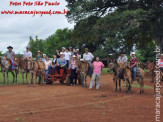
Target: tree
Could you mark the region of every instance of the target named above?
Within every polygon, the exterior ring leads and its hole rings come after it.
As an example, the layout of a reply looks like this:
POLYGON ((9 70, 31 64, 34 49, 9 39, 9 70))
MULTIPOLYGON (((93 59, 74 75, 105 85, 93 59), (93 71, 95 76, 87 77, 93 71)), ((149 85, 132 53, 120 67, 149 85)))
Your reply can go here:
MULTIPOLYGON (((102 18, 103 17, 108 16, 108 18, 112 18, 112 17, 108 15, 114 15, 114 14, 119 17, 113 19, 114 21, 110 20, 111 21, 107 22, 115 28, 118 28, 117 31, 118 32, 120 28, 127 43, 131 45, 132 41, 137 44, 138 48, 144 48, 144 39, 148 42, 152 42, 154 39, 158 45, 159 44, 163 52, 163 32, 162 34, 163 28, 163 1, 161 0, 109 0, 100 0, 94 1, 96 0, 91 0, 87 1, 83 0, 75 1, 77 0, 66 0, 68 3, 67 7, 69 8, 69 12, 67 16, 68 20, 78 22, 83 19, 92 16, 94 16, 102 18), (121 15, 127 15, 125 14, 130 14, 129 18, 124 22, 128 23, 128 24, 127 28, 124 28, 124 23, 122 19, 126 19, 121 15), (132 29, 135 25, 132 23, 137 23, 137 24, 136 28, 132 29), (129 13, 134 13, 134 17, 129 13), (115 21, 120 22, 115 24, 114 23, 115 21), (118 18, 121 16, 123 18, 118 18), (125 22, 128 21, 130 22, 125 22)), ((108 30, 108 32, 112 34, 113 30, 112 32, 108 30)), ((99 24, 103 24, 101 23, 99 22, 99 24)))

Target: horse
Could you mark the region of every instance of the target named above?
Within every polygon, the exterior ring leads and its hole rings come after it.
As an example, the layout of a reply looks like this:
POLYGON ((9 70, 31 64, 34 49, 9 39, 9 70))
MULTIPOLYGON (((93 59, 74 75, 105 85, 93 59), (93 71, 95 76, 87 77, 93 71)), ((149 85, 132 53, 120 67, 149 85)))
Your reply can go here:
MULTIPOLYGON (((9 83, 9 80, 8 73, 11 72, 13 76, 13 83, 15 83, 16 82, 17 84, 17 77, 19 70, 18 65, 15 66, 15 69, 12 69, 12 67, 9 60, 8 60, 4 57, 0 57, 1 70, 3 74, 3 83, 5 83, 5 71, 7 74, 7 83, 9 83), (15 70, 15 74, 14 72, 15 70)), ((15 62, 14 62, 14 63, 18 64, 15 62)))
POLYGON ((76 61, 76 66, 80 73, 80 77, 82 84, 82 86, 86 85, 84 86, 87 87, 87 74, 89 65, 86 61, 82 61, 82 62, 79 60, 76 61))
POLYGON ((108 66, 108 72, 114 71, 112 72, 114 73, 113 80, 115 84, 115 91, 117 91, 117 86, 119 80, 119 91, 121 91, 121 80, 124 80, 123 75, 123 70, 119 69, 118 66, 117 62, 115 61, 113 62, 111 61, 106 62, 109 64, 107 64, 108 66))
POLYGON ((147 71, 152 73, 151 77, 152 75, 152 79, 151 82, 154 83, 155 75, 154 71, 156 70, 155 63, 153 62, 148 62, 147 65, 147 71))
POLYGON ((148 62, 147 66, 147 70, 152 72, 152 81, 150 82, 154 83, 154 93, 155 95, 156 83, 156 75, 155 71, 159 71, 160 73, 160 81, 162 81, 163 83, 163 72, 161 70, 157 69, 155 63, 153 62, 148 62))
POLYGON ((34 86, 35 86, 37 78, 37 74, 41 75, 41 84, 45 83, 44 82, 44 78, 45 66, 43 62, 39 61, 35 61, 32 59, 31 59, 27 61, 27 68, 29 71, 30 76, 29 87, 33 80, 34 86))
POLYGON ((16 60, 20 69, 21 69, 22 78, 23 80, 23 85, 24 83, 24 73, 26 73, 26 84, 28 81, 27 77, 29 72, 27 68, 27 62, 23 59, 20 57, 19 56, 16 60))
MULTIPOLYGON (((126 64, 122 62, 123 63, 120 63, 118 64, 120 69, 124 70, 124 78, 126 82, 127 80, 128 86, 128 91, 127 89, 126 94, 129 90, 131 94, 132 92, 132 86, 131 88, 132 84, 132 74, 131 69, 127 66, 126 65, 126 64)), ((136 78, 137 81, 140 85, 140 94, 143 94, 144 92, 144 71, 140 68, 136 69, 138 70, 136 78)))

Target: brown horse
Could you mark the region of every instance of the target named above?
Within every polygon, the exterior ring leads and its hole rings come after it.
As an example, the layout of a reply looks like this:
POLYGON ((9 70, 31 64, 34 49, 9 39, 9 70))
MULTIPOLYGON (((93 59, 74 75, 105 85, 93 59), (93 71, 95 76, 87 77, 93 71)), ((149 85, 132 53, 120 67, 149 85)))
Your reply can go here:
POLYGON ((24 73, 26 73, 26 84, 28 82, 27 75, 28 77, 29 70, 27 68, 27 61, 26 61, 20 57, 19 56, 16 60, 20 69, 21 69, 22 78, 23 80, 23 85, 24 83, 24 73))
POLYGON ((82 84, 83 87, 85 85, 86 88, 87 86, 87 74, 89 65, 86 61, 82 61, 78 60, 76 62, 76 66, 78 69, 80 73, 80 77, 82 84))
POLYGON ((43 62, 39 61, 35 61, 32 59, 31 59, 27 61, 27 67, 29 71, 30 76, 29 87, 32 82, 34 83, 34 87, 35 86, 37 78, 37 74, 41 76, 41 84, 45 83, 44 82, 44 78, 45 66, 43 62))
MULTIPOLYGON (((127 67, 125 63, 119 63, 119 68, 124 70, 124 79, 126 80, 128 84, 127 83, 128 87, 128 91, 127 89, 126 94, 129 90, 131 94, 132 92, 132 86, 131 88, 132 84, 132 75, 131 70, 128 66, 127 67)), ((144 71, 140 68, 136 69, 140 72, 138 73, 137 74, 136 79, 137 81, 140 85, 140 94, 143 94, 144 92, 144 71)))
POLYGON ((147 71, 152 73, 151 77, 152 75, 152 80, 150 81, 154 83, 155 75, 154 71, 156 70, 155 63, 153 62, 148 62, 147 65, 147 71))
POLYGON ((17 77, 19 70, 19 69, 16 61, 13 62, 16 63, 15 69, 12 69, 12 67, 9 60, 8 60, 4 57, 0 57, 1 70, 3 74, 3 79, 4 79, 3 83, 5 83, 5 71, 7 74, 7 81, 9 84, 9 80, 8 73, 11 72, 13 76, 13 83, 15 83, 16 82, 17 84, 17 77))
POLYGON ((160 73, 160 81, 163 81, 163 72, 161 70, 157 69, 155 63, 154 62, 150 63, 152 62, 148 62, 147 66, 147 70, 151 72, 152 72, 152 81, 150 82, 154 83, 154 93, 155 95, 156 81, 156 75, 155 71, 159 71, 160 73))
POLYGON ((114 75, 113 76, 113 80, 115 84, 115 91, 117 91, 117 85, 119 80, 119 91, 121 91, 121 80, 124 80, 123 75, 123 70, 122 70, 118 68, 118 63, 117 65, 116 59, 114 62, 110 61, 107 62, 108 64, 107 63, 108 67, 108 72, 109 72, 113 71, 114 75))

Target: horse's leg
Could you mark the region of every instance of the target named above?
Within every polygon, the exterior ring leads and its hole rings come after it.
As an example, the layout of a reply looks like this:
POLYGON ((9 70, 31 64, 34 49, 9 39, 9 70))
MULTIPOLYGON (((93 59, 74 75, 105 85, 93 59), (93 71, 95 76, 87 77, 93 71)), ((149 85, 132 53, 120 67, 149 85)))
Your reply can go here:
POLYGON ((22 76, 23 83, 24 85, 24 72, 21 72, 22 76))
POLYGON ((119 79, 119 91, 121 91, 121 79, 119 79))
POLYGON ((5 72, 3 70, 3 81, 4 79, 3 83, 5 83, 5 72))
POLYGON ((13 69, 11 72, 13 76, 13 84, 15 81, 15 75, 13 69))
POLYGON ((87 87, 87 79, 86 78, 87 76, 86 75, 84 76, 85 82, 85 87, 87 87))
POLYGON ((115 77, 115 91, 117 91, 117 79, 115 77))
POLYGON ((18 71, 15 70, 16 82, 17 84, 17 79, 18 71))
POLYGON ((28 78, 27 80, 28 73, 26 71, 26 83, 28 83, 28 78))
POLYGON ((29 75, 30 74, 29 86, 29 88, 32 81, 32 73, 30 71, 29 75))
POLYGON ((7 72, 7 83, 9 83, 8 70, 7 72))
POLYGON ((33 74, 33 79, 34 87, 35 87, 37 76, 35 71, 33 74))

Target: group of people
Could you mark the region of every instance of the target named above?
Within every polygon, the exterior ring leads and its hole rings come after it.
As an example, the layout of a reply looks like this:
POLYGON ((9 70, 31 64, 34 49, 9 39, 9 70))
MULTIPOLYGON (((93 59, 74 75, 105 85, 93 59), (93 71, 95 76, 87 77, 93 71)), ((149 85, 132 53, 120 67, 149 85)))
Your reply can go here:
MULTIPOLYGON (((36 61, 40 61, 44 62, 45 66, 45 72, 46 74, 50 74, 51 72, 53 75, 56 69, 57 71, 58 76, 60 73, 60 69, 64 69, 64 73, 67 74, 67 69, 68 67, 71 71, 70 79, 71 81, 71 85, 76 85, 77 77, 77 69, 76 64, 75 64, 77 59, 80 60, 81 58, 81 54, 79 53, 79 49, 72 49, 72 47, 67 48, 63 47, 62 48, 61 52, 58 48, 56 51, 53 55, 53 59, 51 60, 50 61, 49 57, 45 54, 42 55, 41 51, 38 50, 37 52, 36 61), (75 78, 75 84, 73 81, 75 78)), ((100 79, 101 71, 104 66, 104 65, 99 59, 99 57, 96 57, 96 59, 93 63, 94 58, 93 54, 90 52, 89 52, 88 48, 85 48, 85 52, 83 55, 83 60, 87 62, 88 62, 89 66, 88 71, 88 75, 91 75, 93 69, 93 74, 91 79, 91 83, 90 84, 89 89, 92 89, 95 79, 96 79, 96 89, 99 89, 100 83, 100 79)), ((127 65, 131 68, 132 72, 132 78, 133 82, 135 80, 138 66, 138 60, 136 57, 135 52, 133 52, 131 53, 131 57, 129 60, 129 65, 128 63, 128 59, 124 52, 121 52, 121 53, 117 60, 117 63, 122 63, 120 62, 126 63, 126 67, 127 65)), ((12 52, 13 47, 11 46, 7 47, 8 51, 5 54, 6 59, 8 59, 11 61, 11 65, 14 70, 14 61, 16 57, 16 55, 13 50, 12 52)), ((24 52, 23 58, 24 60, 28 60, 32 58, 32 53, 30 50, 30 46, 27 46, 25 51, 24 52)), ((158 62, 159 69, 163 71, 163 54, 161 54, 161 56, 158 62)))

